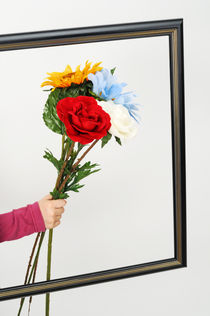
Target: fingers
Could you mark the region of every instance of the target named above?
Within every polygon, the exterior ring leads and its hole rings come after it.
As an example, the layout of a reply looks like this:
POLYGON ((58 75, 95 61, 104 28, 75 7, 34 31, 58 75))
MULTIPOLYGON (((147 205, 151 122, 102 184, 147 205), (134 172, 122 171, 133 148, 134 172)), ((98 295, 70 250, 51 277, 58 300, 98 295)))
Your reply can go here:
POLYGON ((60 219, 57 219, 47 224, 46 227, 48 229, 52 229, 56 227, 61 223, 60 219))
POLYGON ((47 227, 46 228, 50 229, 55 227, 59 225, 58 224, 62 223, 61 222, 61 217, 63 216, 59 215, 56 215, 52 216, 52 217, 48 219, 47 227))
POLYGON ((58 208, 64 207, 66 204, 67 203, 66 200, 62 199, 57 199, 59 200, 54 200, 51 202, 53 206, 53 207, 58 208))
POLYGON ((49 194, 47 195, 39 201, 38 201, 41 212, 45 223, 45 227, 48 229, 54 228, 60 224, 61 217, 64 212, 64 206, 66 205, 67 201, 63 199, 53 200, 53 198, 51 194, 49 194))
POLYGON ((55 216, 56 215, 60 215, 64 213, 64 207, 60 207, 62 208, 55 208, 54 211, 55 216))

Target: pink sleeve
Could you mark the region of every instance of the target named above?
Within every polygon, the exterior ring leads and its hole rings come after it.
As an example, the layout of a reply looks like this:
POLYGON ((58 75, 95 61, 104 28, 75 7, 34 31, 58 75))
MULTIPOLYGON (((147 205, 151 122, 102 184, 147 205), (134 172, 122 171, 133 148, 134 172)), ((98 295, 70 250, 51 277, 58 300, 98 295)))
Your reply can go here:
POLYGON ((0 214, 0 242, 13 240, 18 239, 36 232, 40 232, 46 230, 43 217, 39 206, 38 202, 32 203, 34 204, 29 204, 25 207, 20 208, 4 214, 0 214))

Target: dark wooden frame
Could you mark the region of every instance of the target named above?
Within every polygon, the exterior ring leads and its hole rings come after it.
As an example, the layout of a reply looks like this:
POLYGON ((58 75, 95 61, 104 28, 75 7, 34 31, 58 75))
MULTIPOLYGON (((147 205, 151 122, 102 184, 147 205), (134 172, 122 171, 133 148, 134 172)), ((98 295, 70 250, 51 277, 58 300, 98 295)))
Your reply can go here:
POLYGON ((127 39, 158 36, 169 36, 170 68, 171 115, 172 137, 172 155, 173 177, 174 230, 174 257, 157 261, 98 272, 35 283, 34 284, 17 286, 6 288, 0 290, 0 301, 61 290, 77 287, 146 274, 178 268, 186 267, 186 193, 185 160, 185 140, 184 97, 184 72, 183 49, 183 19, 168 20, 122 24, 67 29, 0 35, 0 50, 3 51, 63 45, 127 39))

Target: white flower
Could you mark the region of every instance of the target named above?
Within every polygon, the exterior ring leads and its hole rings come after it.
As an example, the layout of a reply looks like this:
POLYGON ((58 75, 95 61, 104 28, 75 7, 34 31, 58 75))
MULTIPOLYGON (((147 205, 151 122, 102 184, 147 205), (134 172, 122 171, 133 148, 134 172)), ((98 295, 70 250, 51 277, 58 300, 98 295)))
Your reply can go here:
POLYGON ((137 127, 134 120, 130 115, 128 111, 123 105, 114 103, 113 101, 107 101, 109 102, 103 101, 97 101, 97 102, 103 109, 106 112, 110 115, 111 119, 111 129, 110 127, 109 133, 120 138, 122 140, 129 139, 136 135, 137 131, 137 127))

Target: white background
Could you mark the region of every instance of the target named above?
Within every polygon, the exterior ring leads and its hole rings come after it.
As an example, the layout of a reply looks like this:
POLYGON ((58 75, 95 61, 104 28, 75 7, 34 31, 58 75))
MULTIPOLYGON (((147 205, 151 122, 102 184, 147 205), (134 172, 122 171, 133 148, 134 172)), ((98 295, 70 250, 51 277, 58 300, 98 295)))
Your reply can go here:
MULTIPOLYGON (((209 267, 210 263, 209 246, 210 235, 209 230, 209 193, 208 181, 209 171, 209 150, 208 145, 209 123, 209 99, 208 95, 209 47, 208 43, 209 25, 208 19, 209 13, 209 5, 207 1, 188 1, 131 1, 124 3, 117 1, 110 3, 103 1, 99 2, 93 1, 77 3, 48 1, 44 3, 37 1, 35 5, 25 1, 20 1, 16 4, 9 3, 4 5, 1 11, 1 33, 11 33, 82 26, 175 18, 184 17, 185 51, 185 79, 186 101, 187 177, 188 234, 188 268, 124 280, 52 294, 52 315, 85 315, 155 315, 200 315, 205 316, 209 315, 209 267)), ((18 301, 0 303, 1 315, 16 315, 18 301)), ((44 296, 34 298, 33 313, 44 314, 40 304, 44 302, 44 296)), ((11 84, 18 80, 18 76, 11 74, 11 84)))

